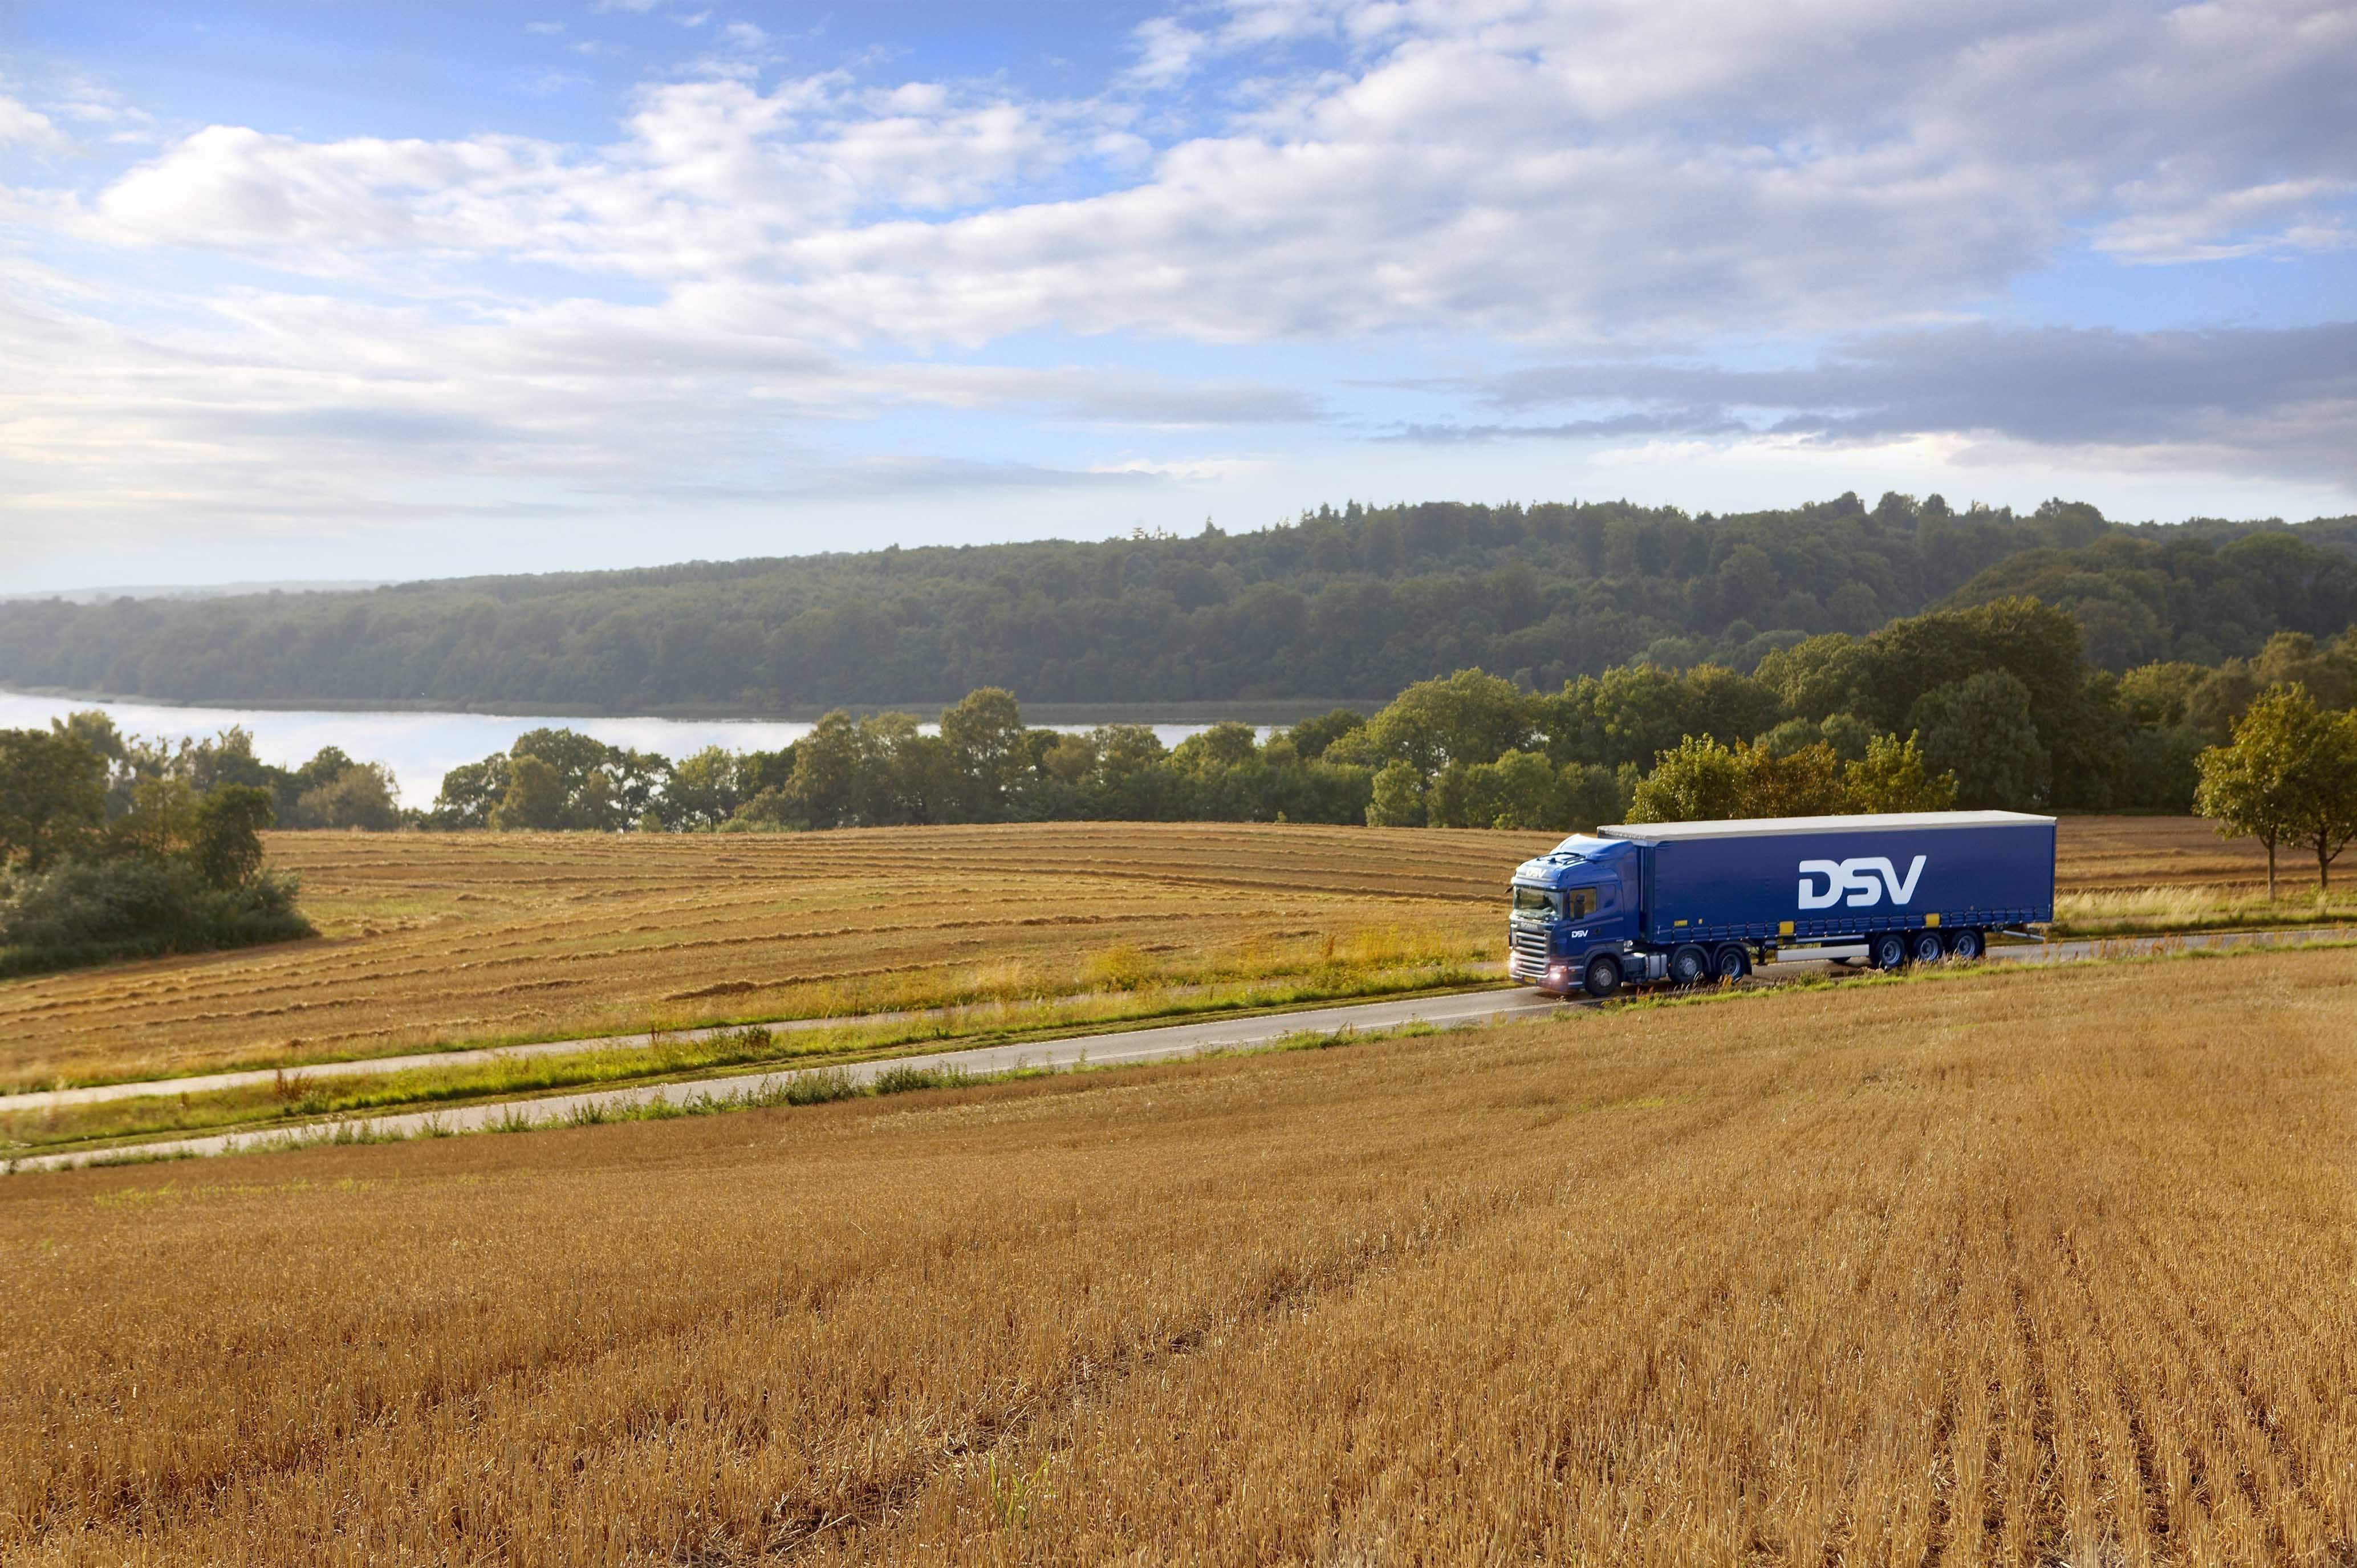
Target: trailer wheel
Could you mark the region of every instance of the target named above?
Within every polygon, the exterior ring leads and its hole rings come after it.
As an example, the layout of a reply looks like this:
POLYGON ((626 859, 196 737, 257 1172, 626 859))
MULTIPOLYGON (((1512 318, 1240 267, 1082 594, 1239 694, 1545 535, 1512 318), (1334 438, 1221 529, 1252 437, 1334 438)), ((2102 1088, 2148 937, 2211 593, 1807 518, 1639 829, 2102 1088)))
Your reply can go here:
POLYGON ((1609 955, 1600 955, 1588 961, 1584 973, 1584 989, 1590 997, 1600 1000, 1609 997, 1619 990, 1622 983, 1622 970, 1618 961, 1609 955))
POLYGON ((1895 971, 1906 965, 1909 954, 1908 944, 1901 934, 1894 932, 1876 934, 1868 940, 1868 956, 1872 967, 1887 971, 1895 971))
POLYGON ((1712 972, 1715 977, 1723 982, 1739 980, 1749 973, 1750 966, 1748 954, 1739 944, 1728 943, 1718 948, 1713 956, 1712 972))
POLYGON ((1669 979, 1676 985, 1689 987, 1701 983, 1710 976, 1712 970, 1710 956, 1700 945, 1687 944, 1676 948, 1670 956, 1667 967, 1669 979))
POLYGON ((1971 961, 1980 959, 1985 954, 1985 940, 1982 933, 1975 929, 1966 929, 1953 933, 1949 939, 1949 955, 1959 961, 1971 961))
POLYGON ((1927 929, 1915 934, 1910 944, 1910 957, 1916 962, 1937 963, 1946 956, 1946 949, 1938 931, 1927 929))

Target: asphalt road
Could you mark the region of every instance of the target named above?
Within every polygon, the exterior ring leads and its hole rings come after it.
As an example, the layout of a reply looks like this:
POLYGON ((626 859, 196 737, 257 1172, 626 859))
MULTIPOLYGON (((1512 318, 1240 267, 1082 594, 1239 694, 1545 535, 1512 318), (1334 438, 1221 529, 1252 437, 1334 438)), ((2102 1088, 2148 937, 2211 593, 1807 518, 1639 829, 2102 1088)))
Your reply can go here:
MULTIPOLYGON (((854 1081, 866 1083, 892 1068, 954 1068, 979 1077, 1021 1069, 1054 1069, 1181 1058, 1217 1050, 1253 1048, 1296 1035, 1383 1030, 1420 1023, 1445 1027, 1501 1022, 1593 1004, 1558 1002, 1525 987, 1440 996, 1384 1000, 1246 1017, 1224 1018, 1018 1044, 942 1051, 843 1065, 854 1081)), ((453 1132, 476 1130, 520 1114, 540 1122, 559 1120, 593 1107, 619 1111, 664 1096, 752 1092, 822 1067, 805 1067, 660 1085, 556 1094, 528 1100, 355 1120, 380 1134, 414 1134, 436 1123, 453 1132)), ((2055 962, 2145 950, 2289 945, 2314 941, 2357 940, 2357 929, 2319 929, 2293 931, 2198 934, 2169 939, 2109 939, 1992 947, 1987 956, 1995 962, 2055 962)), ((142 1155, 210 1155, 234 1152, 285 1134, 250 1133, 178 1139, 137 1145, 142 1155)), ((127 1151, 117 1149, 26 1156, 10 1163, 11 1169, 68 1168, 127 1151)), ((266 1072, 108 1087, 131 1093, 175 1094, 223 1079, 270 1079, 266 1072)), ((635 1037, 555 1043, 526 1049, 540 1052, 636 1042, 635 1037)), ((1816 959, 1777 964, 1773 973, 1824 972, 1835 966, 1816 959)), ((34 1108, 39 1097, 26 1095, 0 1100, 0 1109, 34 1108)), ((392 1059, 338 1065, 350 1070, 387 1070, 392 1059)), ((417 1058, 422 1066, 461 1059, 458 1053, 417 1058)))

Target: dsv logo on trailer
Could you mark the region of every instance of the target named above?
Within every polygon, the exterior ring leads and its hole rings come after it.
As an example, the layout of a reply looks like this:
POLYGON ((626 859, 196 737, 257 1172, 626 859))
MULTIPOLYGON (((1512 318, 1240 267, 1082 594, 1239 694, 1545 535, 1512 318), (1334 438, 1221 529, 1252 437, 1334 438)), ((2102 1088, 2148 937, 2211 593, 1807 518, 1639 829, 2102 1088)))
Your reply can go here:
POLYGON ((1880 902, 1886 890, 1894 905, 1904 905, 1910 900, 1928 857, 1917 854, 1902 880, 1889 857, 1857 857, 1838 862, 1828 860, 1803 860, 1799 863, 1798 906, 1803 909, 1827 908, 1841 901, 1845 893, 1849 907, 1869 907, 1880 902), (1824 878, 1822 888, 1813 879, 1824 878))

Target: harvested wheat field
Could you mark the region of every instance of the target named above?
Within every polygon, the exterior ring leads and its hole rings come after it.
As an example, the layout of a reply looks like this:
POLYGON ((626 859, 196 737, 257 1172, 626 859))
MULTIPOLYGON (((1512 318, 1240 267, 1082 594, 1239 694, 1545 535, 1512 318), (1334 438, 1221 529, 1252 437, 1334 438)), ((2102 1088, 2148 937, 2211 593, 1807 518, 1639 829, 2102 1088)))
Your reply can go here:
POLYGON ((2357 951, 2315 950, 1954 975, 1577 1013, 1540 1025, 737 1116, 30 1177, 0 1182, 0 1249, 14 1352, 0 1369, 0 1556, 13 1563, 2347 1563, 2357 1547, 2357 951))
POLYGON ((328 940, 0 983, 0 1088, 140 1078, 477 1044, 1026 997, 1339 970, 1335 992, 1349 994, 1353 976, 1495 960, 1501 948, 1501 892, 1514 865, 1555 835, 1256 825, 1114 823, 881 829, 780 835, 271 834, 272 863, 302 875, 304 906, 328 940))

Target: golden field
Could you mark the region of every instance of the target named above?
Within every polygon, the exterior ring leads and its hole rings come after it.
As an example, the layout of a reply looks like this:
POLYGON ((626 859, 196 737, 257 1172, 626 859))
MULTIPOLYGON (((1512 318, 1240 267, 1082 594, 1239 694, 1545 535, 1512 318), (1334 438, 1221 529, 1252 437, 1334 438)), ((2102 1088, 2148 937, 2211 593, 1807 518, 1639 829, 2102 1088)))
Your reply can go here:
MULTIPOLYGON (((0 1090, 150 1078, 417 1050, 980 1003, 1024 1004, 1046 1022, 1151 1016, 1165 1004, 1156 988, 1287 982, 1269 1001, 1395 989, 1424 969, 1445 980, 1501 957, 1504 886, 1515 864, 1552 844, 1557 834, 1240 824, 1071 823, 873 830, 784 835, 271 834, 272 863, 298 874, 323 940, 0 983, 0 1090), (1049 999, 1106 996, 1119 1004, 1051 1008, 1049 999)), ((2062 919, 2088 932, 2159 930, 2319 918, 2290 855, 2282 906, 2255 902, 2264 863, 2251 843, 2225 843, 2193 818, 2072 818, 2061 823, 2058 874, 2062 919)))
POLYGON ((1264 825, 1119 823, 883 829, 777 835, 270 834, 271 863, 303 877, 302 903, 327 940, 0 983, 0 1085, 21 1088, 382 1055, 448 1044, 496 1044, 757 1019, 815 1016, 1303 972, 1342 958, 1368 970, 1495 960, 1503 949, 1500 895, 1513 866, 1554 836, 1264 825))
POLYGON ((0 1185, 0 1267, 13 1352, 0 1366, 0 1558, 13 1563, 2347 1563, 2357 1550, 2357 951, 2314 951, 1964 973, 1573 1012, 1539 1025, 694 1120, 13 1178, 0 1185))

